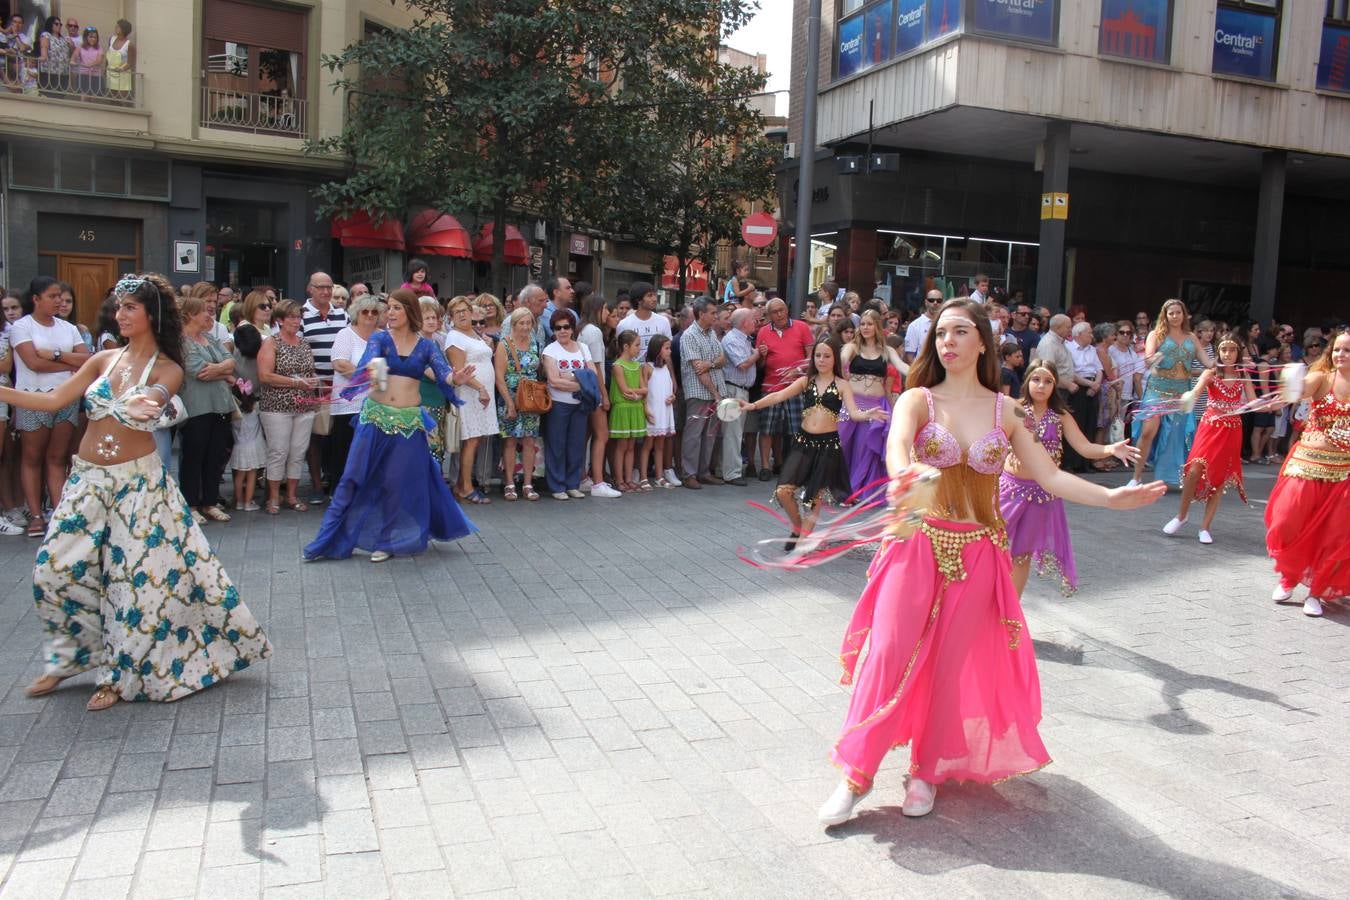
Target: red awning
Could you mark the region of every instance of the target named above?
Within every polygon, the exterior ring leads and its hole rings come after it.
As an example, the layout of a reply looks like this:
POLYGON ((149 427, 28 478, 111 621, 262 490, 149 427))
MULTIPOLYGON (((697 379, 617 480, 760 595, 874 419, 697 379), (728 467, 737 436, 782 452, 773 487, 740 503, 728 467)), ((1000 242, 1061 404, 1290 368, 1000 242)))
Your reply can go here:
MULTIPOLYGON (((512 265, 530 265, 529 245, 517 227, 507 224, 505 230, 504 255, 506 263, 512 265)), ((473 246, 473 258, 479 261, 490 262, 492 258, 494 228, 492 223, 488 223, 483 226, 473 246)))
MULTIPOLYGON (((698 260, 690 260, 687 267, 685 291, 703 294, 708 288, 708 281, 706 269, 703 263, 698 260)), ((661 280, 661 289, 675 291, 679 289, 679 259, 673 255, 666 255, 664 259, 664 268, 661 280)))
POLYGON ((404 231, 400 222, 395 218, 386 218, 377 225, 365 210, 359 210, 346 218, 335 218, 332 223, 330 233, 334 237, 338 238, 342 246, 352 248, 383 249, 401 251, 405 249, 404 231))
POLYGON ((469 233, 454 216, 434 210, 425 210, 414 216, 407 230, 407 238, 409 253, 416 256, 445 256, 468 258, 473 256, 473 246, 469 233))

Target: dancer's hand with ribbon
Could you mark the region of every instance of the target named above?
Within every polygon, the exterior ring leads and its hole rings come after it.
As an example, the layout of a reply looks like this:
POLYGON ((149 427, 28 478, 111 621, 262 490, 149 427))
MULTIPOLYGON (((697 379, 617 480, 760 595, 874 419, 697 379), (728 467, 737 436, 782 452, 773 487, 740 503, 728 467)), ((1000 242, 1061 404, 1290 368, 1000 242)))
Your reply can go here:
POLYGON ((127 415, 134 420, 140 422, 146 422, 158 419, 163 411, 163 404, 146 393, 138 392, 129 398, 126 403, 127 415))
POLYGON ((1107 507, 1116 510, 1128 510, 1142 507, 1157 501, 1166 493, 1167 486, 1164 481, 1159 480, 1151 483, 1132 486, 1125 486, 1109 489, 1107 493, 1108 498, 1107 507))
POLYGON ((886 530, 887 535, 901 539, 909 537, 919 527, 927 510, 933 504, 941 474, 936 468, 920 463, 913 463, 892 475, 886 491, 888 511, 891 521, 886 530))

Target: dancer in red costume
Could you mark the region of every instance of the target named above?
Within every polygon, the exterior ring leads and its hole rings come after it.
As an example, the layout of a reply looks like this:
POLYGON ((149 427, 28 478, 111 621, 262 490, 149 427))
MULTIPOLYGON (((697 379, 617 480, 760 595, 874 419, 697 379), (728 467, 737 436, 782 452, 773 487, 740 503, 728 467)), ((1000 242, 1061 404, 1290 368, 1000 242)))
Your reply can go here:
POLYGON ((920 816, 932 810, 936 785, 951 778, 989 783, 1037 770, 1051 761, 1037 733, 1041 712, 1039 684, 1031 641, 1012 578, 1007 538, 999 512, 999 477, 1008 452, 1016 451, 1025 474, 1053 494, 1075 502, 1124 509, 1152 503, 1166 492, 1163 482, 1109 490, 1058 470, 1040 443, 1020 421, 1017 401, 1001 396, 997 347, 983 306, 961 297, 943 305, 908 378, 912 387, 897 403, 887 443, 887 464, 892 477, 891 506, 905 506, 901 475, 937 468, 936 496, 910 538, 885 540, 869 568, 869 579, 847 631, 841 654, 846 682, 855 684, 843 732, 831 754, 845 778, 818 814, 822 824, 833 825, 849 820, 858 801, 869 792, 882 758, 894 747, 911 744, 911 774, 902 813, 920 816))
POLYGON ((1290 599, 1297 584, 1310 588, 1302 609, 1307 616, 1322 616, 1324 602, 1350 597, 1350 332, 1343 331, 1335 336, 1330 350, 1315 362, 1305 381, 1303 397, 1312 403, 1302 436, 1287 457, 1266 509, 1267 547, 1280 579, 1271 597, 1278 604, 1290 599))
POLYGON ((1241 418, 1230 413, 1247 402, 1255 401, 1255 390, 1249 377, 1237 371, 1242 349, 1237 334, 1226 334, 1218 344, 1218 366, 1202 372, 1193 393, 1206 392, 1207 403, 1183 471, 1182 494, 1178 514, 1163 527, 1166 535, 1175 535, 1186 522, 1192 501, 1198 500, 1206 504, 1204 518, 1197 538, 1201 544, 1213 544, 1210 529, 1224 494, 1233 486, 1243 502, 1247 503, 1241 458, 1243 429, 1241 418))

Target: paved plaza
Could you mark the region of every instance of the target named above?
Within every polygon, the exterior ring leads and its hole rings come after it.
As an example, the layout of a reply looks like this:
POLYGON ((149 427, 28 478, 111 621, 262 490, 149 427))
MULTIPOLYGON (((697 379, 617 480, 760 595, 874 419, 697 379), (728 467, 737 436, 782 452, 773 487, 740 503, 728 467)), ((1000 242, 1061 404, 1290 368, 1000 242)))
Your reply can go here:
MULTIPOLYGON (((273 659, 176 704, 131 704, 87 714, 88 674, 39 701, 22 694, 42 666, 29 578, 36 540, 0 537, 0 898, 599 897, 1350 897, 1350 632, 1350 614, 1334 605, 1322 621, 1270 603, 1260 504, 1224 506, 1210 547, 1159 532, 1176 507, 1174 494, 1152 509, 1118 514, 1072 509, 1083 589, 1069 601, 1034 579, 1025 603, 1040 662, 1050 768, 999 786, 943 786, 934 815, 913 821, 899 815, 907 756, 891 754, 857 820, 825 832, 814 815, 838 778, 826 755, 847 706, 838 678, 837 647, 868 562, 861 551, 806 573, 759 572, 736 560, 735 547, 776 528, 744 501, 767 498, 765 484, 602 500, 471 506, 481 534, 414 559, 298 564, 298 547, 316 531, 321 512, 245 515, 206 532, 276 646, 273 659)), ((1249 469, 1254 502, 1268 495, 1274 469, 1249 469)))

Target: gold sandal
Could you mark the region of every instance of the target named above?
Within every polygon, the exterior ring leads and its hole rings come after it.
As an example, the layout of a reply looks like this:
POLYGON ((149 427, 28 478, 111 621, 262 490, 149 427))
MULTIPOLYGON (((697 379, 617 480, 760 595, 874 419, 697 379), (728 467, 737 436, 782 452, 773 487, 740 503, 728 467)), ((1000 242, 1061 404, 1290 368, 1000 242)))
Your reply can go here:
POLYGON ((120 702, 121 698, 111 686, 105 685, 98 688, 88 702, 86 707, 88 711, 99 711, 107 709, 120 702))

